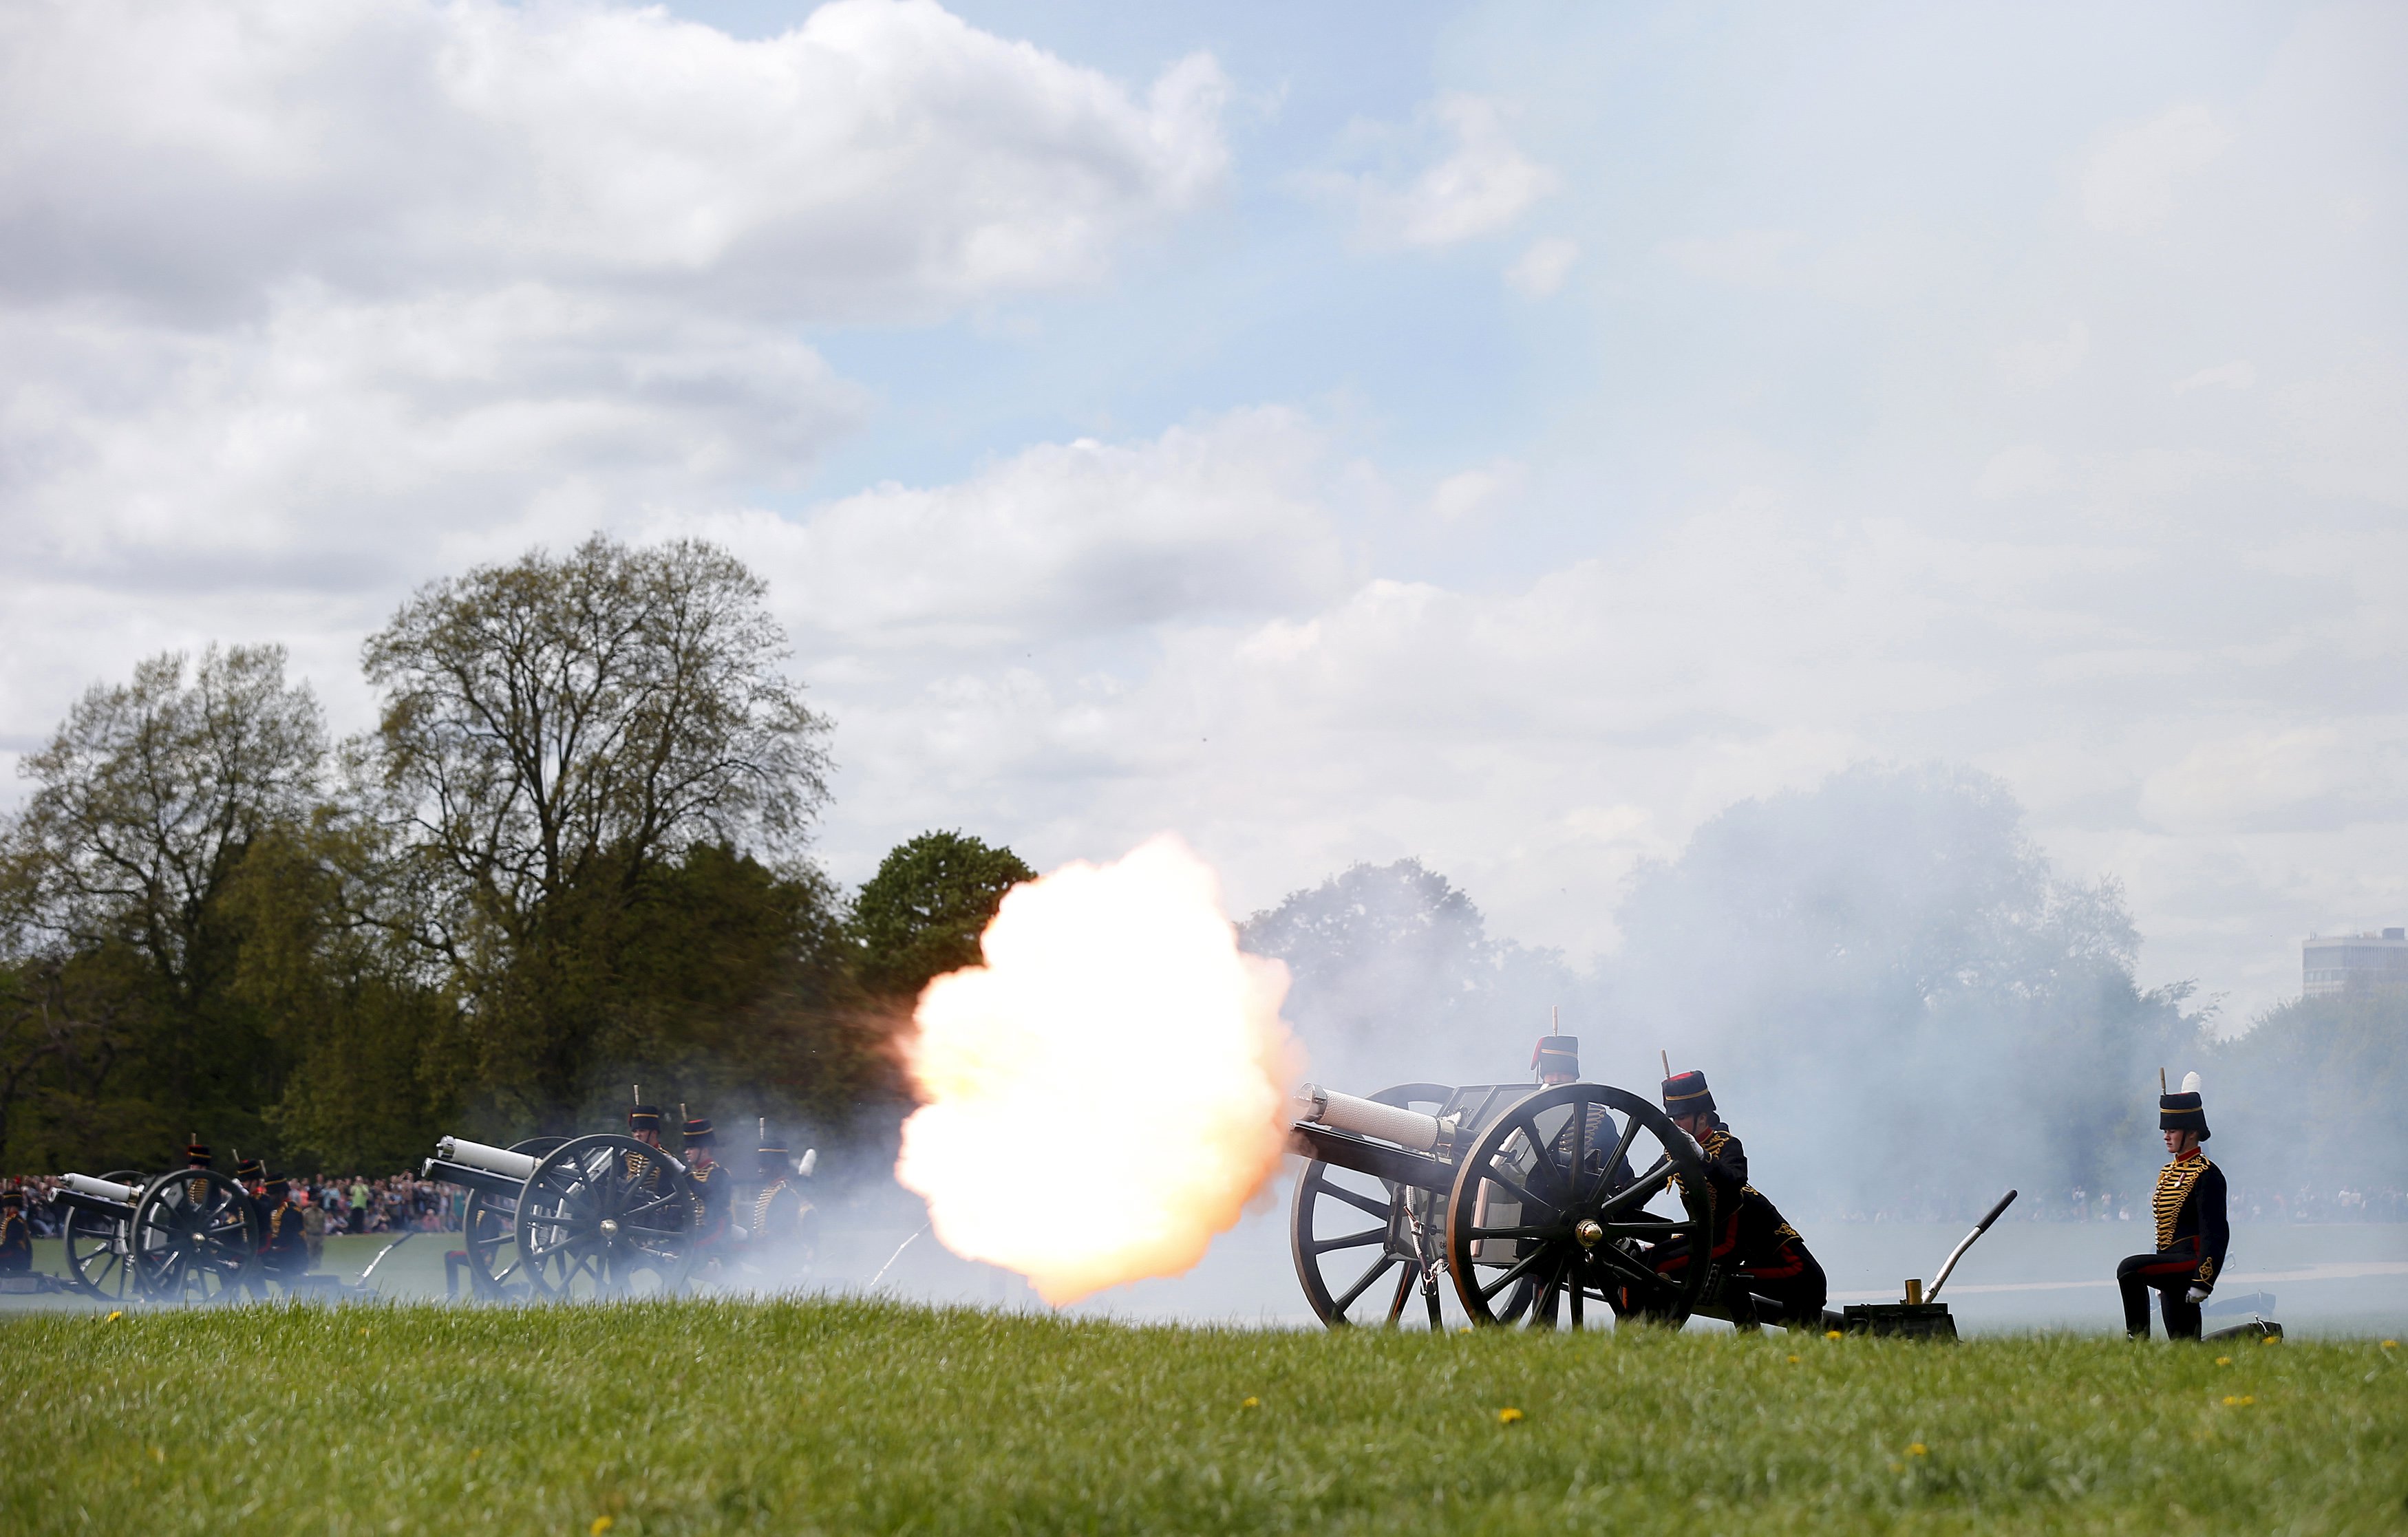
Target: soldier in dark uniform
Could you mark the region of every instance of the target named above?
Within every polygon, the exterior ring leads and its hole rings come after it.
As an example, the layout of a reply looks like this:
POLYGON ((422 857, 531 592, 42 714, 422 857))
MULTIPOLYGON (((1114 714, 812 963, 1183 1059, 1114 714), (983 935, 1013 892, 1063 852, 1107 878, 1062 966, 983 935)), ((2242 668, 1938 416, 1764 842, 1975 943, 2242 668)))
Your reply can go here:
POLYGON ((688 1117, 683 1124, 683 1152, 695 1195, 695 1242, 697 1248, 712 1247, 724 1242, 730 1228, 735 1177, 715 1160, 715 1131, 708 1117, 688 1117))
POLYGON ((31 1273, 33 1256, 31 1228, 23 1213, 24 1198, 22 1190, 13 1188, 0 1193, 0 1276, 22 1276, 31 1273))
POLYGON ((761 1122, 756 1153, 759 1187, 751 1206, 750 1241, 760 1249, 796 1262, 810 1256, 810 1222, 815 1209, 797 1185, 785 1142, 766 1132, 766 1118, 761 1122))
POLYGON ((234 1172, 235 1180, 245 1191, 255 1199, 261 1198, 266 1176, 263 1161, 256 1158, 240 1158, 237 1151, 238 1161, 234 1172))
POLYGON ((290 1181, 281 1177, 263 1181, 259 1196, 266 1214, 259 1258, 263 1272, 290 1285, 294 1278, 309 1269, 311 1258, 305 1231, 304 1211, 291 1200, 290 1181))
MULTIPOLYGON (((1775 1303, 1774 1320, 1786 1327, 1819 1326, 1828 1294, 1827 1276, 1796 1231, 1749 1181, 1745 1148, 1719 1117, 1703 1074, 1694 1071, 1665 1079, 1662 1090, 1665 1108, 1681 1129, 1698 1142, 1705 1159, 1709 1203, 1710 1261, 1719 1274, 1709 1277, 1706 1303, 1720 1306, 1738 1329, 1753 1330, 1760 1324, 1757 1297, 1775 1303)), ((1691 1260, 1687 1240, 1678 1238, 1649 1251, 1658 1273, 1672 1274, 1691 1260)))
POLYGON ((2139 1340, 2150 1336, 2148 1292, 2157 1291, 2169 1338, 2197 1340, 2201 1332, 2201 1309, 2225 1264, 2229 1238, 2225 1175, 2200 1149, 2209 1135, 2197 1074, 2187 1074, 2181 1091, 2160 1094, 2160 1129, 2171 1161, 2161 1169, 2152 1201, 2157 1250, 2122 1259, 2115 1271, 2128 1335, 2139 1340))
MULTIPOLYGON (((1548 1034, 1538 1039, 1530 1064, 1542 1087, 1551 1088, 1580 1081, 1579 1038, 1562 1034, 1548 1034)), ((1584 1155, 1592 1177, 1602 1170, 1604 1159, 1618 1144, 1623 1128, 1603 1104, 1590 1104, 1583 1137, 1584 1155)), ((1608 1194, 1627 1187, 1634 1178, 1625 1155, 1598 1193, 1608 1194)), ((1556 1139, 1558 1165, 1570 1156, 1570 1126, 1556 1139)))
MULTIPOLYGON (((660 1147, 661 1107, 640 1101, 640 1086, 635 1086, 635 1099, 628 1115, 628 1137, 655 1150, 660 1147)), ((661 1169, 641 1154, 630 1152, 624 1155, 627 1174, 631 1180, 641 1180, 657 1190, 661 1169)))

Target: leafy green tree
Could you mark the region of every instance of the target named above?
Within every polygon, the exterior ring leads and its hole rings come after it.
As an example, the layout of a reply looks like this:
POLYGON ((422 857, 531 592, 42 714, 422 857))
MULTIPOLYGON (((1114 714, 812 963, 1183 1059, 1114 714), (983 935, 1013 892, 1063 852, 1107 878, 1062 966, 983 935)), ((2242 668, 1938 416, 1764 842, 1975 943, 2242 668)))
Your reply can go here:
POLYGON ((931 831, 895 847, 856 895, 849 926, 863 983, 873 994, 910 1000, 935 976, 980 962, 979 939, 1010 888, 1036 878, 1036 873, 1007 847, 992 846, 957 831, 931 831))
POLYGON ((173 1132, 208 1123, 214 1135, 265 1149, 271 1131, 258 1107, 275 1096, 292 1052, 242 983, 249 932, 236 899, 253 849, 310 819, 321 791, 327 747, 318 705, 307 687, 286 683, 281 648, 208 648, 196 664, 175 653, 140 662, 130 684, 94 686, 74 706, 50 744, 20 765, 37 788, 0 832, 0 923, 18 986, 18 1018, 42 1018, 50 1042, 41 1055, 51 1119, 86 1128, 63 1134, 70 1146, 91 1135, 139 1136, 117 1156, 164 1157, 173 1132), (103 1110, 109 1096, 148 1104, 148 1110, 103 1110))
POLYGON ((2294 1000, 2262 1012, 2244 1032, 2216 1046, 2206 1079, 2211 1122, 2218 1136, 2211 1150, 2247 1148, 2230 1166, 2233 1179, 2268 1195, 2308 1187, 2329 1198, 2338 1188, 2408 1188, 2408 1128, 2399 1108, 2408 1094, 2408 987, 2355 988, 2344 995, 2294 1000))
POLYGON ((771 859, 797 853, 825 796, 825 724, 781 669, 787 650, 758 578, 728 553, 695 540, 635 548, 598 535, 563 558, 538 552, 422 588, 364 648, 366 676, 385 695, 379 729, 347 750, 353 790, 377 840, 378 919, 439 965, 463 996, 456 1069, 502 1115, 553 1127, 574 1123, 584 1087, 611 1066, 631 1003, 629 918, 657 900, 666 870, 700 846, 724 845, 771 859))

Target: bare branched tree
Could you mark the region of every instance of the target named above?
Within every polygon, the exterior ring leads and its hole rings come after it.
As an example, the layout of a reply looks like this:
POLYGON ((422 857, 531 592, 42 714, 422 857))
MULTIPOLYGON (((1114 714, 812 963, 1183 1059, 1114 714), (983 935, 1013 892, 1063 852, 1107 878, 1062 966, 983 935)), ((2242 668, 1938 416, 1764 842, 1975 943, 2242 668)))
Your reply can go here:
POLYGON ((556 989, 564 924, 591 924, 613 890, 629 899, 659 865, 708 842, 775 858, 799 849, 826 795, 825 721, 804 704, 799 687, 784 675, 785 634, 765 607, 765 585, 731 554, 695 540, 636 548, 598 535, 562 559, 539 551, 423 588, 364 648, 367 677, 385 692, 380 729, 351 745, 347 757, 361 802, 384 841, 391 920, 482 1000, 489 1032, 502 1023, 492 987, 506 975, 519 993, 515 1072, 556 1089, 590 1023, 559 1019, 566 999, 525 999, 528 988, 556 989))
POLYGON ((321 785, 327 748, 322 714, 308 686, 285 683, 283 648, 265 646, 206 650, 187 685, 185 656, 169 653, 140 662, 130 684, 93 686, 74 707, 50 745, 22 762, 20 772, 40 786, 6 830, 8 941, 18 954, 55 943, 84 949, 112 943, 132 944, 156 966, 177 1000, 187 1003, 208 989, 222 958, 204 939, 205 931, 246 851, 267 829, 307 822, 321 785))

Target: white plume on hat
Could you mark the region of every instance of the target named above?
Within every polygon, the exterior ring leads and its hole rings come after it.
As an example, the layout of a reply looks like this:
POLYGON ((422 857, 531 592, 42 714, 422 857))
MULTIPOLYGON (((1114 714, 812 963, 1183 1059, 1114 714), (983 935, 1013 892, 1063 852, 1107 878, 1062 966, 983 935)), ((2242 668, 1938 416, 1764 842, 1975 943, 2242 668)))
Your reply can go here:
POLYGON ((2186 1074, 2182 1082, 2180 1091, 2186 1093, 2193 1093, 2200 1091, 2201 1082, 2200 1074, 2195 1071, 2186 1074))

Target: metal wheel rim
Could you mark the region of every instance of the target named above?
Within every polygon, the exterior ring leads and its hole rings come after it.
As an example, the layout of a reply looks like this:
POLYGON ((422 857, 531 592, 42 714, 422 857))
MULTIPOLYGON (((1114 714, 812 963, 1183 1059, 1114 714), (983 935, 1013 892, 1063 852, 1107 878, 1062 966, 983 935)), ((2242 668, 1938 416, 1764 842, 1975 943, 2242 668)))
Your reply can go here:
POLYGON ((1656 1244, 1684 1236, 1696 1255, 1709 1224, 1702 1162, 1696 1146, 1654 1103, 1612 1086, 1575 1083, 1546 1089, 1517 1103, 1482 1131, 1461 1161, 1450 1203, 1446 1251, 1458 1302, 1476 1324, 1505 1324, 1515 1320, 1493 1304, 1525 1278, 1536 1287, 1526 1308, 1528 1326, 1552 1329, 1564 1312, 1571 1328, 1584 1328, 1593 1304, 1617 1318, 1624 1313, 1623 1288, 1630 1291, 1630 1311, 1674 1328, 1685 1321, 1700 1296, 1709 1266, 1692 1260, 1677 1284, 1667 1283, 1625 1248, 1625 1241, 1656 1244), (1589 1107, 1601 1107, 1623 1117, 1623 1131, 1596 1174, 1587 1173, 1589 1107), (1538 1216, 1492 1228, 1474 1220, 1484 1181, 1538 1216), (1653 1137, 1662 1153, 1620 1191, 1606 1188, 1617 1160, 1635 1149, 1641 1134, 1653 1137), (1512 1261, 1472 1255, 1481 1240, 1511 1240, 1519 1251, 1512 1261), (1646 1210, 1669 1188, 1678 1191, 1683 1216, 1670 1219, 1646 1210), (1604 1234, 1594 1247, 1577 1242, 1575 1228, 1584 1218, 1598 1221, 1604 1234), (1533 1155, 1527 1166, 1500 1164, 1509 1146, 1533 1155), (1539 1120, 1568 1105, 1576 1108, 1544 1131, 1539 1120), (1567 1160, 1584 1171, 1576 1182, 1564 1172, 1567 1160))
MULTIPOLYGON (((1291 1253, 1309 1305, 1327 1327, 1337 1329, 1365 1325, 1399 1327, 1410 1311, 1427 1318, 1429 1309, 1412 1307, 1423 1261, 1411 1247, 1412 1197, 1426 1193, 1311 1160, 1299 1176, 1290 1203, 1291 1253), (1344 1282, 1344 1292, 1334 1291, 1321 1267, 1322 1257, 1369 1249, 1377 1230, 1381 1254, 1367 1270, 1344 1282), (1315 1217, 1330 1208, 1324 1202, 1351 1211, 1358 1231, 1323 1239, 1315 1217), (1367 1302, 1385 1309, 1385 1316, 1350 1317, 1351 1310, 1367 1302), (1366 1188, 1354 1189, 1336 1182, 1340 1174, 1366 1188), (1384 1188, 1384 1206, 1371 1191, 1370 1186, 1384 1188)), ((1436 1111, 1455 1091, 1445 1085, 1409 1082, 1369 1096, 1375 1102, 1406 1109, 1424 1104, 1436 1111)), ((1429 1260, 1440 1274, 1446 1268, 1440 1233, 1444 1218, 1440 1198, 1431 1192, 1424 1220, 1429 1260)), ((1429 1319, 1429 1328, 1444 1329, 1443 1319, 1429 1319)))
MULTIPOLYGON (((533 1288, 520 1271, 520 1251, 516 1236, 517 1195, 500 1196, 472 1188, 463 1208, 463 1246, 472 1276, 472 1291, 479 1297, 503 1297, 512 1286, 533 1288)), ((544 1135, 511 1144, 509 1150, 540 1158, 563 1146, 568 1139, 544 1135)))
MULTIPOLYGON (((130 1283, 130 1240, 127 1221, 75 1208, 68 1208, 62 1238, 70 1285, 97 1301, 112 1302, 124 1301, 130 1283)), ((111 1182, 140 1188, 149 1177, 139 1171, 111 1171, 99 1177, 111 1182)))
POLYGON ((522 1271, 537 1297, 548 1301, 589 1301, 637 1295, 672 1295, 682 1288, 691 1256, 692 1190, 681 1165, 667 1155, 628 1137, 606 1133, 572 1138, 543 1157, 523 1188, 513 1221, 522 1271))
POLYGON ((208 1304, 227 1301, 251 1288, 256 1279, 261 1220, 256 1205, 236 1182, 213 1171, 181 1171, 156 1177, 141 1194, 129 1225, 133 1284, 136 1295, 148 1302, 208 1304))

